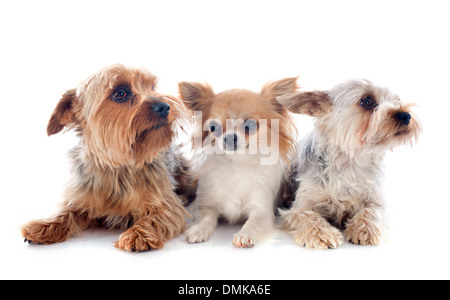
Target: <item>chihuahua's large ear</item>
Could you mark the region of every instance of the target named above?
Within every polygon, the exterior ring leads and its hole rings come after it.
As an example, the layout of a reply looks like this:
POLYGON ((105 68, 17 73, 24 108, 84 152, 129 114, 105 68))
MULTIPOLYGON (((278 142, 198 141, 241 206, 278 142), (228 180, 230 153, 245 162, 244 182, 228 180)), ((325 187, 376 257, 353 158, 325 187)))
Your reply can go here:
POLYGON ((179 93, 181 98, 188 108, 192 110, 198 110, 203 111, 210 99, 214 97, 214 93, 212 87, 207 84, 198 83, 194 82, 181 82, 178 84, 179 88, 179 93))
POLYGON ((64 94, 59 102, 56 107, 49 121, 47 128, 47 133, 49 136, 57 133, 61 131, 64 127, 69 126, 73 126, 77 124, 75 113, 73 108, 75 104, 76 98, 76 91, 77 90, 73 89, 68 91, 64 94))
POLYGON ((281 110, 282 108, 275 98, 284 94, 291 93, 295 92, 298 87, 297 82, 298 77, 293 77, 291 78, 287 78, 265 84, 261 92, 262 96, 267 97, 271 102, 271 103, 277 107, 277 110, 281 110))
POLYGON ((290 111, 295 113, 302 114, 307 114, 315 117, 319 117, 331 112, 333 107, 333 103, 326 92, 318 91, 314 91, 312 92, 298 92, 287 94, 277 97, 278 102, 284 107, 290 111))
POLYGON ((297 81, 298 77, 293 77, 291 78, 287 78, 283 79, 273 82, 268 83, 262 88, 262 92, 260 93, 264 96, 269 97, 272 99, 274 99, 278 96, 289 93, 293 93, 298 88, 297 83, 297 81))

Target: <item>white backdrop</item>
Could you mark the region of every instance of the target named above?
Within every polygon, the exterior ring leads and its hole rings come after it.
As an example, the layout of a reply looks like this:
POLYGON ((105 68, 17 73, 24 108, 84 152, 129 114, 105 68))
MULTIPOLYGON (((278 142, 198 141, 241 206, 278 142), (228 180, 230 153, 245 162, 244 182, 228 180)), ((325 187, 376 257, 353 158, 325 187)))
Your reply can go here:
MULTIPOLYGON (((450 279, 450 247, 449 224, 450 200, 447 192, 449 163, 448 128, 450 51, 448 1, 283 1, 133 1, 41 1, 2 1, 0 5, 0 53, 1 145, 0 278, 141 279, 422 279, 429 278, 450 279), (23 243, 19 229, 27 221, 52 214, 62 200, 62 190, 69 174, 68 151, 77 141, 72 133, 46 137, 46 126, 54 107, 62 94, 99 69, 114 63, 147 68, 160 77, 160 91, 177 95, 178 81, 208 81, 217 92, 231 88, 243 88, 258 91, 265 82, 300 74, 299 83, 304 90, 327 89, 345 79, 363 77, 389 87, 407 102, 414 102, 424 128, 423 134, 414 148, 402 147, 387 155, 386 164, 385 192, 390 229, 388 242, 378 246, 358 246, 346 244, 335 250, 321 251, 299 248, 287 234, 277 231, 252 249, 236 249, 231 243, 236 226, 221 225, 208 243, 188 245, 183 235, 167 243, 164 249, 138 254, 123 252, 112 247, 121 232, 89 231, 64 243, 50 246, 34 246, 23 243)), ((299 123, 301 133, 310 127, 310 118, 301 116, 299 123)))

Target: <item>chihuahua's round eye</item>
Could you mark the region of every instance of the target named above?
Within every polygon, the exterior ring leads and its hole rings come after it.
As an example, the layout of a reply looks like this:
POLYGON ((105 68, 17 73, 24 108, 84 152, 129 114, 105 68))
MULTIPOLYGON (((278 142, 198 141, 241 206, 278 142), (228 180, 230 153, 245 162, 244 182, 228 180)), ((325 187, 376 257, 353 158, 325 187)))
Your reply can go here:
POLYGON ((255 132, 257 128, 257 122, 255 120, 249 119, 250 120, 246 120, 243 124, 244 129, 246 134, 251 134, 255 132))
POLYGON ((126 101, 131 95, 131 91, 128 88, 124 87, 120 87, 116 89, 115 89, 113 93, 112 94, 112 100, 119 103, 126 101))
POLYGON ((220 135, 221 131, 221 126, 217 122, 213 121, 209 123, 209 131, 215 134, 216 135, 220 135))
POLYGON ((215 132, 219 129, 219 125, 215 122, 211 122, 209 125, 209 129, 211 132, 215 132))
POLYGON ((360 104, 360 106, 364 108, 365 109, 370 110, 376 107, 377 105, 376 101, 375 100, 372 96, 369 95, 361 99, 360 104))

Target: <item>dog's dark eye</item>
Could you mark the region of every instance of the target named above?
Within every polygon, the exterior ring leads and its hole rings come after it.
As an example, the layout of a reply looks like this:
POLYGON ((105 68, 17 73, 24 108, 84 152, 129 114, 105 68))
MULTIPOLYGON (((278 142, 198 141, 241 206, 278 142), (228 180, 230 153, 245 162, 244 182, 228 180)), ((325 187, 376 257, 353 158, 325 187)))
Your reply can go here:
POLYGON ((251 134, 255 132, 257 128, 257 122, 255 120, 249 119, 250 120, 246 120, 243 124, 244 129, 246 134, 251 134))
POLYGON ((220 135, 221 133, 221 125, 214 121, 211 121, 209 124, 209 131, 215 134, 216 135, 220 135))
POLYGON ((214 132, 218 130, 219 129, 219 125, 215 122, 211 122, 209 126, 209 130, 212 132, 214 132))
POLYGON ((120 103, 126 101, 131 96, 131 92, 128 88, 124 87, 120 87, 116 89, 115 89, 113 93, 112 94, 112 100, 118 103, 120 103))
POLYGON ((372 96, 367 96, 363 98, 362 98, 360 102, 360 106, 364 108, 365 109, 370 110, 376 107, 377 105, 376 101, 375 100, 372 96))

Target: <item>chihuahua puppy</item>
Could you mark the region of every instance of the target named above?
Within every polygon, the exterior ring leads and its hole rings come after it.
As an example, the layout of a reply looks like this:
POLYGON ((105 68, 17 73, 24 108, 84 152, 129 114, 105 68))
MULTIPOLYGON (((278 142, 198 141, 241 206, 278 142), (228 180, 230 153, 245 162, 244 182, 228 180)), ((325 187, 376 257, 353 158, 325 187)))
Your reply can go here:
POLYGON ((194 138, 193 175, 198 184, 197 190, 195 224, 187 230, 186 234, 188 243, 204 242, 209 239, 215 228, 220 217, 231 223, 246 221, 241 230, 234 235, 233 244, 237 247, 253 247, 256 241, 274 227, 274 212, 284 173, 295 148, 293 137, 293 122, 287 111, 276 101, 276 97, 296 90, 296 78, 288 78, 265 85, 260 93, 239 89, 234 89, 215 94, 212 88, 207 84, 183 82, 179 84, 180 95, 187 107, 194 111, 194 138))

